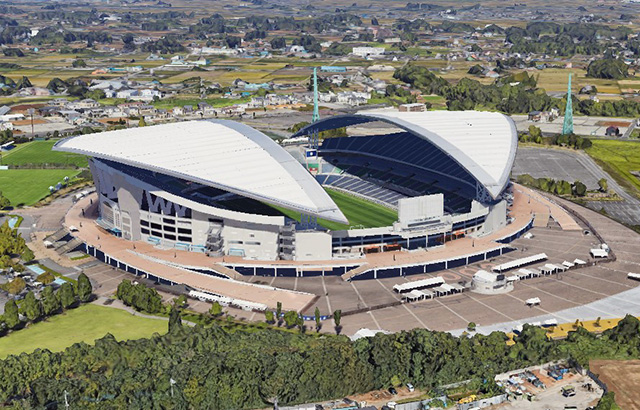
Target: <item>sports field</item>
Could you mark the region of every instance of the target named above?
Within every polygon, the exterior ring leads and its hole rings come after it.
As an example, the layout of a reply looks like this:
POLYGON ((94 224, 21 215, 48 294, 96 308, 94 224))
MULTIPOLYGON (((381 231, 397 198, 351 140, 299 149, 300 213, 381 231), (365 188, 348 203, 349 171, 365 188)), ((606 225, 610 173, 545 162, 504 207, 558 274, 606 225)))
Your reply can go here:
POLYGON ((3 153, 2 160, 3 165, 45 164, 62 164, 67 165, 71 168, 76 167, 87 167, 87 158, 84 156, 62 152, 52 151, 53 146, 57 140, 49 140, 47 141, 35 141, 19 145, 15 148, 7 153, 3 153))
POLYGON ((61 351, 75 343, 81 342, 90 343, 110 333, 119 341, 131 339, 148 338, 154 333, 167 333, 167 321, 140 317, 119 309, 88 304, 49 318, 43 322, 37 323, 4 337, 0 338, 0 359, 25 352, 31 352, 38 348, 47 349, 51 351, 61 351))
POLYGON ((326 191, 343 213, 348 220, 350 226, 379 227, 388 226, 397 220, 398 216, 396 211, 378 204, 368 201, 359 198, 336 190, 325 188, 326 191))
POLYGON ((34 204, 49 194, 49 187, 63 181, 65 176, 72 178, 81 172, 79 170, 59 169, 11 169, 7 170, 0 170, 0 190, 4 196, 8 198, 12 206, 26 206, 34 204))
MULTIPOLYGON (((335 190, 330 189, 324 188, 340 209, 348 220, 350 224, 345 224, 319 219, 317 224, 331 230, 344 230, 353 227, 363 227, 367 228, 389 226, 398 219, 397 212, 391 209, 363 199, 335 190)), ((301 213, 272 205, 268 206, 274 208, 282 214, 290 218, 301 221, 301 213)))
POLYGON ((630 172, 632 171, 640 171, 640 143, 632 141, 602 140, 592 140, 592 146, 585 151, 606 171, 620 184, 640 196, 640 180, 630 172))

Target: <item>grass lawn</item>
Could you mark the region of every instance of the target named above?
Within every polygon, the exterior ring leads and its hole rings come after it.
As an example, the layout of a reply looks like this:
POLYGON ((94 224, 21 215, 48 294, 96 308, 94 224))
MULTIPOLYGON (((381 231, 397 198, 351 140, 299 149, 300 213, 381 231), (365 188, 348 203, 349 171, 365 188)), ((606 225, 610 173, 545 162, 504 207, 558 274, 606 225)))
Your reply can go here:
MULTIPOLYGON (((396 211, 372 202, 336 190, 324 188, 349 221, 348 225, 321 219, 317 220, 319 225, 331 230, 342 230, 349 229, 349 227, 362 226, 366 228, 388 226, 397 220, 398 216, 396 211)), ((298 212, 270 205, 288 217, 300 221, 301 217, 298 212)))
POLYGON ((602 140, 593 139, 592 142, 593 146, 585 150, 598 164, 616 180, 619 184, 640 196, 640 179, 632 175, 630 171, 640 171, 640 143, 632 141, 602 140))
POLYGON ((119 341, 131 339, 148 338, 154 333, 166 334, 168 321, 134 316, 127 312, 119 309, 89 304, 49 318, 43 322, 37 323, 4 337, 0 338, 0 359, 25 352, 29 353, 38 348, 54 351, 61 351, 75 343, 81 342, 92 343, 109 332, 119 341))
POLYGON ((65 164, 71 167, 77 166, 82 167, 88 167, 87 159, 85 156, 56 151, 52 151, 53 146, 58 140, 50 140, 46 141, 35 141, 19 145, 11 151, 3 154, 2 161, 2 165, 42 164, 48 163, 65 164))
POLYGON ((65 176, 72 178, 77 175, 80 171, 76 170, 54 169, 10 169, 8 170, 0 170, 0 190, 10 201, 13 206, 25 205, 26 206, 34 204, 49 194, 49 187, 63 181, 65 176))

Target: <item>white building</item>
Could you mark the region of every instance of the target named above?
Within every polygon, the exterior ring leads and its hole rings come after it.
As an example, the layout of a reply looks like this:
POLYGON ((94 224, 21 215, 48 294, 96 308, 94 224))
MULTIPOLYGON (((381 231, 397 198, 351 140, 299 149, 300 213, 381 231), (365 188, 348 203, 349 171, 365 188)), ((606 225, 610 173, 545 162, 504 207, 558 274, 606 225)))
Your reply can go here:
POLYGON ((354 47, 352 51, 352 54, 365 58, 365 57, 376 56, 380 56, 385 54, 386 50, 385 48, 381 47, 354 47))

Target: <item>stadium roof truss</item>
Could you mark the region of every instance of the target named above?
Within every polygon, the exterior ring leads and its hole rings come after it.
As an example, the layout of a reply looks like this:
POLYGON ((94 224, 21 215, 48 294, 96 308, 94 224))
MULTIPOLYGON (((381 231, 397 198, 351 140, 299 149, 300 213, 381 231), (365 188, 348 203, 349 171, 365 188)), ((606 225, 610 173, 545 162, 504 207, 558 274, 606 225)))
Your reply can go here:
POLYGON ((309 125, 297 132, 293 137, 344 127, 378 121, 385 122, 426 140, 465 169, 477 183, 477 197, 482 200, 486 193, 493 199, 497 199, 507 185, 516 154, 517 144, 517 132, 514 122, 508 117, 499 113, 468 111, 444 111, 406 112, 384 109, 378 110, 361 111, 355 114, 330 117, 309 125))
POLYGON ((334 202, 308 171, 286 151, 266 135, 244 124, 226 120, 206 120, 181 122, 70 137, 57 142, 53 150, 75 153, 108 160, 207 185, 261 201, 340 223, 349 223, 334 202))

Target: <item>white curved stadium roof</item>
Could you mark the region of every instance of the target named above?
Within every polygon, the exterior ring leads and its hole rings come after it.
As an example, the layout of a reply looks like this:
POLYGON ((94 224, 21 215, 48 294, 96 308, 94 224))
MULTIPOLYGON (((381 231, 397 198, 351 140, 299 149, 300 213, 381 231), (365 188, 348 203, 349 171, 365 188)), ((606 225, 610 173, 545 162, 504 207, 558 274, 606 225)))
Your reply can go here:
POLYGON ((344 223, 349 223, 337 206, 311 174, 287 152, 266 135, 244 124, 226 120, 205 120, 173 123, 84 135, 67 138, 55 144, 54 150, 76 153, 121 163, 200 183, 329 220, 344 223))
POLYGON ((373 121, 383 121, 402 128, 430 141, 455 160, 480 182, 495 199, 500 194, 508 182, 509 176, 514 163, 517 146, 517 131, 514 123, 509 117, 499 113, 471 111, 446 111, 402 112, 392 109, 358 111, 356 114, 323 119, 319 122, 308 126, 295 135, 300 135, 317 126, 321 130, 334 128, 329 125, 335 120, 339 127, 373 121))

